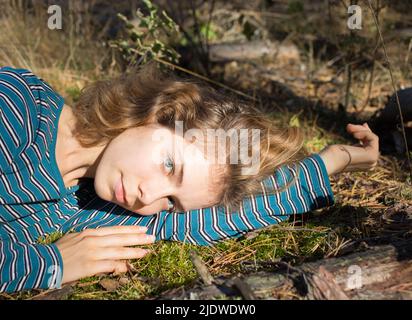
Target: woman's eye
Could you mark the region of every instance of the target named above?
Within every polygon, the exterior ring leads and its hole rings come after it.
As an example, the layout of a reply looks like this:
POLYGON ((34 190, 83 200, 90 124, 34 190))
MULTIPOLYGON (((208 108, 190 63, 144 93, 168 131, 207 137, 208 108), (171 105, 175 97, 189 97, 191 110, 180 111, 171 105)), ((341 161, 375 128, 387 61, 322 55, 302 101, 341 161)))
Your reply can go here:
POLYGON ((165 167, 168 173, 173 173, 174 169, 174 164, 171 158, 169 157, 165 159, 164 164, 165 167))

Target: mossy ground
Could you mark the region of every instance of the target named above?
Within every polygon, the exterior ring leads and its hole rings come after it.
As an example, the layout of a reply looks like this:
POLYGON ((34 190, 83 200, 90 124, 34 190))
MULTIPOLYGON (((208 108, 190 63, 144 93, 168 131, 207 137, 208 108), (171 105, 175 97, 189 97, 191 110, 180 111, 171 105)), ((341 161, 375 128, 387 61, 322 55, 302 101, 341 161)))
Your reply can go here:
MULTIPOLYGON (((167 290, 192 283, 198 276, 189 258, 189 250, 196 250, 214 276, 253 271, 264 267, 265 263, 283 259, 293 264, 325 257, 331 257, 342 253, 351 243, 376 236, 402 231, 402 223, 394 218, 393 214, 404 212, 412 203, 412 190, 408 176, 407 165, 403 159, 395 156, 382 156, 375 170, 371 172, 346 173, 330 177, 336 202, 334 206, 290 218, 287 222, 250 234, 243 238, 224 241, 213 247, 198 247, 182 243, 160 242, 152 245, 153 253, 142 259, 131 263, 135 269, 127 274, 116 276, 111 275, 90 277, 79 281, 73 286, 74 290, 66 299, 141 299, 154 298, 167 290), (119 284, 115 291, 109 292, 102 284, 102 279, 113 279, 119 284)), ((64 96, 68 104, 75 102, 83 86, 97 79, 119 74, 120 69, 113 61, 113 51, 99 42, 77 37, 68 31, 54 32, 40 27, 37 20, 21 19, 17 10, 14 17, 0 19, 0 42, 8 45, 0 48, 0 65, 10 65, 29 68, 46 80, 60 93, 64 96), (36 37, 28 37, 28 29, 43 40, 35 42, 36 37)), ((285 80, 285 84, 299 97, 305 100, 307 104, 322 105, 336 111, 336 107, 345 90, 337 70, 330 67, 329 63, 314 56, 312 52, 303 50, 301 54, 302 60, 299 65, 289 65, 270 60, 263 69, 285 80), (336 76, 336 85, 330 80, 336 76)), ((335 143, 355 143, 345 134, 343 118, 337 112, 328 117, 311 112, 287 95, 283 98, 266 101, 269 109, 276 106, 277 110, 271 114, 281 120, 301 127, 306 135, 305 147, 311 152, 317 152, 327 145, 335 143)), ((261 74, 255 63, 230 63, 223 68, 226 84, 245 90, 256 88, 257 93, 281 97, 284 92, 276 93, 276 81, 269 81, 266 74, 261 74)), ((376 80, 372 91, 371 100, 380 104, 368 106, 372 110, 383 107, 383 97, 391 92, 387 70, 378 66, 375 71, 376 80)), ((363 101, 370 69, 353 70, 352 99, 363 101)), ((397 79, 405 86, 411 85, 410 73, 405 72, 405 68, 395 63, 394 73, 397 79)), ((45 292, 34 291, 14 294, 0 294, 0 299, 29 299, 45 292)), ((61 234, 54 234, 40 241, 55 241, 61 234)), ((358 111, 354 108, 346 110, 353 115, 358 111)))

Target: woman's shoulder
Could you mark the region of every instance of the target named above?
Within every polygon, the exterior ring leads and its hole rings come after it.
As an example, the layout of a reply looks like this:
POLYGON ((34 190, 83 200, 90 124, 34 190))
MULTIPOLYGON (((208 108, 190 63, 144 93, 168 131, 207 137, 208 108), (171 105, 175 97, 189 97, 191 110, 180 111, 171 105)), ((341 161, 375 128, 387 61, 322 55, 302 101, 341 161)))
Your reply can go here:
POLYGON ((0 67, 0 88, 4 91, 8 92, 9 91, 14 93, 19 96, 22 100, 24 96, 25 99, 33 99, 33 103, 35 101, 33 93, 37 84, 39 86, 40 78, 33 74, 30 70, 21 68, 16 68, 9 66, 0 67))
POLYGON ((10 67, 2 67, 0 70, 0 168, 3 172, 6 166, 10 165, 17 155, 27 148, 31 144, 34 139, 38 125, 36 102, 28 81, 26 80, 25 75, 29 70, 23 69, 17 69, 10 67))
POLYGON ((16 68, 9 66, 0 67, 0 88, 6 90, 8 89, 14 91, 15 93, 20 92, 27 99, 41 106, 48 102, 52 104, 52 107, 58 107, 57 104, 62 103, 63 98, 44 80, 39 76, 33 73, 31 70, 23 68, 16 68))
POLYGON ((64 105, 64 99, 59 95, 43 80, 27 69, 8 67, 1 67, 0 72, 0 177, 0 203, 15 203, 45 199, 55 198, 60 194, 59 184, 56 180, 53 151, 58 122, 58 117, 64 105), (8 198, 2 202, 1 197, 8 197, 8 198))
MULTIPOLYGON (((53 132, 59 113, 64 105, 64 99, 57 93, 52 88, 48 83, 28 69, 16 68, 6 66, 0 68, 0 148, 3 144, 3 153, 8 151, 15 154, 25 150, 37 140, 39 135, 45 141, 44 134, 49 134, 51 139, 51 132, 53 132)), ((9 154, 5 156, 11 156, 14 154, 9 154)))

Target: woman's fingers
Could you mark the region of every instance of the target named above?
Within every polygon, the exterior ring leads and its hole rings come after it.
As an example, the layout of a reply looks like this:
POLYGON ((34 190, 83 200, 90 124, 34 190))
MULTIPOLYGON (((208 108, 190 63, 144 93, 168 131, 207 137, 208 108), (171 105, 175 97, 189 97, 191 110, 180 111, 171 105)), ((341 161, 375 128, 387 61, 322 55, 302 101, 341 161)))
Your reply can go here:
POLYGON ((147 231, 147 227, 139 226, 113 226, 109 227, 105 227, 94 229, 86 229, 80 233, 83 237, 90 236, 99 236, 97 237, 118 234, 145 234, 147 231))
POLYGON ((361 125, 349 123, 348 125, 347 123, 347 127, 346 127, 348 131, 365 130, 365 128, 368 128, 370 131, 370 128, 369 127, 365 127, 365 125, 361 125))
POLYGON ((138 259, 144 256, 151 251, 140 248, 131 248, 130 246, 149 244, 154 242, 154 237, 146 234, 147 228, 135 226, 116 226, 97 229, 87 229, 82 232, 62 237, 56 244, 62 257, 63 263, 63 274, 62 283, 70 282, 85 277, 101 273, 111 273, 115 272, 119 273, 127 271, 127 259, 138 259))
POLYGON ((373 133, 371 131, 367 130, 360 130, 362 131, 357 131, 352 134, 356 139, 363 140, 367 139, 369 142, 369 140, 373 140, 375 138, 373 133))
POLYGON ((364 145, 365 148, 370 147, 375 150, 379 150, 379 139, 377 135, 370 131, 358 131, 353 134, 354 137, 362 141, 364 145))
POLYGON ((123 273, 128 271, 127 263, 126 261, 116 260, 99 260, 101 261, 96 261, 91 263, 89 266, 89 270, 91 271, 91 275, 99 274, 112 273, 123 273))
POLYGON ((328 174, 332 174, 349 171, 359 171, 372 170, 377 164, 379 157, 379 137, 371 131, 371 130, 366 122, 362 125, 348 124, 346 128, 347 130, 354 138, 358 139, 360 143, 353 145, 331 145, 326 148, 320 153, 325 163, 328 174), (348 163, 348 157, 347 152, 351 156, 349 157, 350 161, 348 163))
POLYGON ((75 238, 77 235, 78 237, 78 233, 67 233, 65 234, 64 235, 64 236, 57 240, 56 243, 60 243, 64 241, 68 241, 67 240, 75 238))
POLYGON ((87 239, 89 241, 94 245, 98 247, 123 247, 140 245, 151 244, 155 242, 155 236, 146 234, 111 234, 113 235, 99 236, 92 236, 87 239))
POLYGON ((362 141, 366 148, 367 147, 369 146, 376 150, 379 150, 379 137, 371 131, 367 123, 362 124, 364 125, 358 125, 348 124, 347 129, 352 135, 355 138, 362 141))
POLYGON ((348 132, 352 134, 359 131, 365 131, 372 132, 372 131, 369 127, 367 123, 361 124, 363 125, 358 125, 349 123, 346 128, 348 132))
POLYGON ((95 259, 98 260, 119 260, 134 259, 138 259, 142 258, 146 255, 152 251, 148 250, 147 250, 139 248, 130 248, 120 247, 116 248, 112 247, 114 248, 106 248, 96 251, 95 255, 95 259))

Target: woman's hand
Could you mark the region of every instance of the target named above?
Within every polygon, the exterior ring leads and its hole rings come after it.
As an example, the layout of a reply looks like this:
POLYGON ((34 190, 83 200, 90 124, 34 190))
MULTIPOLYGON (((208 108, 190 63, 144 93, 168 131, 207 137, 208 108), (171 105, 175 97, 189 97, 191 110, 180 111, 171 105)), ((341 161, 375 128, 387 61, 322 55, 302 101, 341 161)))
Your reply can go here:
POLYGON ((61 254, 63 261, 63 275, 62 284, 98 274, 105 273, 119 273, 128 271, 127 259, 134 259, 141 258, 151 251, 140 248, 132 248, 128 246, 151 244, 155 240, 154 236, 146 234, 147 228, 139 226, 114 226, 95 229, 87 229, 79 233, 72 233, 64 236, 56 242, 56 244, 61 254))
POLYGON ((323 159, 329 175, 342 172, 353 171, 368 171, 372 170, 376 167, 379 156, 379 139, 377 135, 372 132, 366 122, 362 125, 348 124, 346 128, 347 130, 352 136, 361 142, 357 145, 353 146, 347 145, 330 145, 323 149, 319 154, 323 159))

